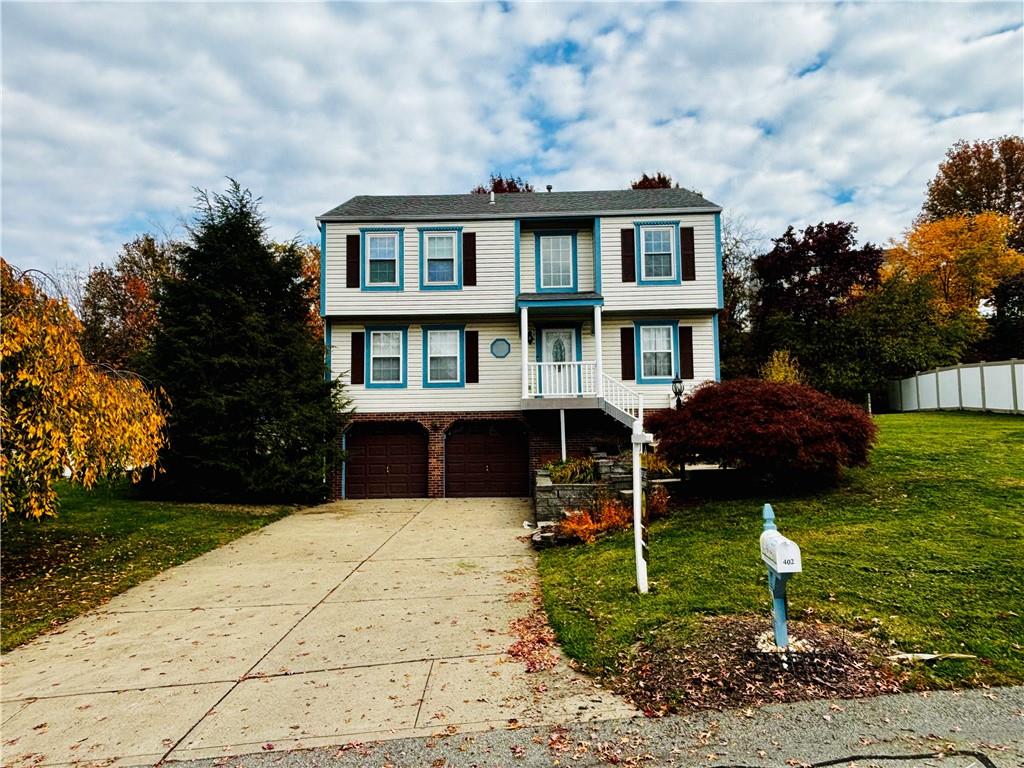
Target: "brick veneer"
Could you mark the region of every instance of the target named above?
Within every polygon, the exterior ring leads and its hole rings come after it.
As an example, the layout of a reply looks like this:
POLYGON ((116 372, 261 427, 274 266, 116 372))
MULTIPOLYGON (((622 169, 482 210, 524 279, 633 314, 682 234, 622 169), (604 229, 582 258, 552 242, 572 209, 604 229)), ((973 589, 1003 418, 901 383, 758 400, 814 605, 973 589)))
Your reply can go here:
MULTIPOLYGON (((428 434, 428 496, 433 497, 444 497, 444 467, 445 435, 453 423, 464 421, 510 421, 526 425, 529 449, 529 468, 531 472, 548 462, 560 458, 560 431, 558 410, 545 411, 458 411, 403 413, 354 413, 351 417, 352 423, 410 423, 420 425, 428 434)), ((593 448, 612 451, 629 445, 629 432, 626 427, 599 410, 566 410, 567 452, 568 456, 587 456, 593 448)), ((341 468, 329 475, 329 489, 332 499, 341 498, 341 468)))

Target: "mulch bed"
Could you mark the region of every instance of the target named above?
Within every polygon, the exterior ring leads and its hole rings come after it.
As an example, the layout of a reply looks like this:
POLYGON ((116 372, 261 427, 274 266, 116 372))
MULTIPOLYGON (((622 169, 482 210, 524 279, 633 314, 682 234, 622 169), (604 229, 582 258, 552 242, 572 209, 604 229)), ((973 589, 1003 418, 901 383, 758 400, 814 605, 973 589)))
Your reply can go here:
POLYGON ((836 626, 810 621, 790 621, 790 636, 806 644, 807 651, 767 652, 758 650, 758 639, 771 629, 771 619, 751 616, 705 618, 690 642, 674 646, 659 640, 638 643, 621 661, 622 672, 613 680, 616 688, 649 716, 700 710, 740 707, 823 698, 857 698, 897 692, 901 689, 898 672, 884 659, 886 647, 867 637, 836 626))

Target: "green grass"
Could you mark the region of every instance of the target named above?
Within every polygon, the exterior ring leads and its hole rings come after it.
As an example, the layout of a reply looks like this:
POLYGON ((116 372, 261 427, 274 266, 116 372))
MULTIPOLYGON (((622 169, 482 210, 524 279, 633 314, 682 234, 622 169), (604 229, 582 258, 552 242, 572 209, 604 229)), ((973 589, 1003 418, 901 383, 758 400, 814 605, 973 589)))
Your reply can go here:
POLYGON ((928 687, 1024 682, 1024 417, 963 413, 879 415, 880 438, 869 467, 850 472, 838 488, 796 497, 772 497, 761 493, 725 499, 723 493, 687 504, 651 528, 650 576, 654 591, 641 599, 635 592, 631 533, 621 533, 593 545, 547 550, 541 554, 540 569, 545 605, 564 649, 587 669, 598 674, 614 670, 619 654, 641 638, 686 641, 700 616, 770 612, 765 573, 758 551, 762 503, 773 502, 781 531, 801 545, 804 571, 790 582, 790 615, 809 614, 850 628, 866 630, 908 652, 957 652, 978 655, 979 661, 944 661, 918 671, 915 682, 928 687))
POLYGON ((41 520, 9 520, 3 523, 0 568, 2 576, 2 646, 4 652, 99 605, 115 595, 174 565, 179 564, 287 515, 284 507, 258 507, 216 504, 192 504, 144 501, 134 498, 125 484, 87 491, 63 482, 59 487, 61 507, 58 517, 41 520))

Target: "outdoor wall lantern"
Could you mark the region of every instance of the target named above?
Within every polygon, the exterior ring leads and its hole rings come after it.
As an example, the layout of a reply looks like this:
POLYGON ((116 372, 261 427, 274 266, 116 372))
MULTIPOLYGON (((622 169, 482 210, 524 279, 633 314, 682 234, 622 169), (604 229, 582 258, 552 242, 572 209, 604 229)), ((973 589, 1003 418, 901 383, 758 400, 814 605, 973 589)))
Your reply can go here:
POLYGON ((671 387, 675 400, 675 408, 679 410, 682 406, 682 397, 684 390, 684 381, 677 375, 672 381, 671 387))

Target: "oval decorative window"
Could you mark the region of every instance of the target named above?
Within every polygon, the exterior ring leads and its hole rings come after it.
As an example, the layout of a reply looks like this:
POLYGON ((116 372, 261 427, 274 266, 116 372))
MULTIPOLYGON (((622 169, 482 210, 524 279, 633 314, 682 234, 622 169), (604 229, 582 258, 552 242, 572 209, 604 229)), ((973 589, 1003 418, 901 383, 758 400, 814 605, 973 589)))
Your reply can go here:
POLYGON ((498 338, 493 341, 490 346, 491 353, 494 357, 499 359, 507 357, 510 354, 511 348, 509 341, 503 338, 498 338))

